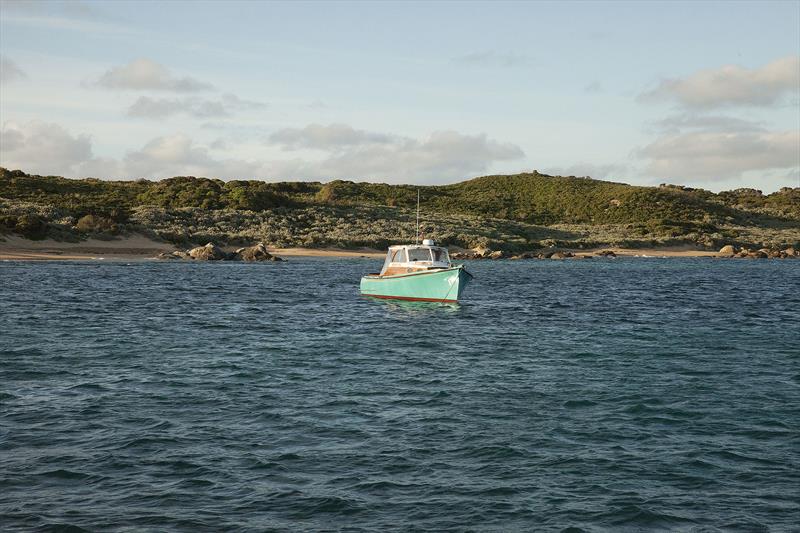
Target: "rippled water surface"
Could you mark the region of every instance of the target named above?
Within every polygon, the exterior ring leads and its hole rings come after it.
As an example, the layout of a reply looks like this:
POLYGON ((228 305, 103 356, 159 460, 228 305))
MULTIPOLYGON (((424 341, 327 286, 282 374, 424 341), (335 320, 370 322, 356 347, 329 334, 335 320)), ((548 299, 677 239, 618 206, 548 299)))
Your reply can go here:
POLYGON ((0 529, 175 530, 397 530, 556 531, 571 527, 589 531, 687 530, 797 531, 800 515, 800 261, 730 261, 705 259, 479 262, 468 265, 477 277, 460 306, 402 305, 363 299, 358 295, 358 278, 380 264, 373 260, 294 259, 285 264, 141 263, 0 263, 0 529))

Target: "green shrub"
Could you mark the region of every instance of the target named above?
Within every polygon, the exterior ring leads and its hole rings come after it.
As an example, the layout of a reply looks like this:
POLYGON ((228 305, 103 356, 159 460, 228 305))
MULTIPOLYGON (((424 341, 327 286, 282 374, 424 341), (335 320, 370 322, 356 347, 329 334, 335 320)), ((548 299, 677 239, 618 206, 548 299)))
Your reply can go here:
POLYGON ((87 214, 78 220, 75 226, 78 231, 84 233, 106 233, 115 234, 119 232, 119 228, 115 222, 109 218, 87 214))
POLYGON ((26 213, 17 217, 14 229, 15 232, 27 238, 34 239, 44 239, 47 235, 48 224, 40 215, 26 213))
POLYGON ((417 192, 421 197, 422 217, 427 233, 448 244, 466 247, 481 245, 514 249, 538 246, 541 241, 580 244, 620 242, 642 243, 695 242, 710 243, 734 233, 740 241, 794 243, 800 233, 800 188, 786 188, 768 195, 745 189, 720 193, 678 186, 642 187, 585 178, 550 176, 535 172, 505 176, 486 176, 445 186, 394 185, 336 180, 325 184, 314 182, 267 182, 255 180, 223 180, 185 176, 160 180, 113 181, 29 175, 21 171, 0 170, 0 227, 28 235, 81 236, 131 230, 155 233, 169 240, 185 242, 201 238, 247 242, 258 239, 281 245, 327 246, 336 245, 385 247, 389 243, 414 240, 417 192))

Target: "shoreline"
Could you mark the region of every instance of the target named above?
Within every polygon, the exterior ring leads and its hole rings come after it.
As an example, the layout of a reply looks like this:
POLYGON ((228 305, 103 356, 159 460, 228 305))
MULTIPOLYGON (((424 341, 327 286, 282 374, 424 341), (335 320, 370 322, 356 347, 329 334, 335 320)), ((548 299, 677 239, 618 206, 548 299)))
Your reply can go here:
MULTIPOLYGON (((67 261, 104 260, 139 261, 159 260, 155 257, 162 252, 172 252, 178 249, 175 245, 151 240, 143 236, 138 235, 109 240, 88 239, 80 242, 63 242, 50 239, 38 240, 30 240, 14 235, 0 235, 0 261, 67 261)), ((332 257, 351 258, 356 257, 383 258, 386 252, 368 248, 353 249, 329 248, 302 248, 298 247, 284 248, 267 247, 268 253, 282 257, 332 257)), ((236 248, 226 245, 223 249, 236 248)))
MULTIPOLYGON (((72 261, 101 260, 142 261, 156 260, 157 254, 177 250, 173 244, 154 241, 139 235, 110 240, 89 239, 79 242, 61 242, 48 239, 37 241, 11 235, 2 235, 0 239, 0 261, 72 261)), ((573 253, 577 256, 593 255, 600 251, 613 251, 617 256, 646 258, 655 257, 661 258, 678 257, 725 257, 718 252, 685 246, 675 247, 632 249, 613 247, 604 247, 593 249, 563 249, 573 253)), ((283 248, 268 247, 269 253, 282 257, 368 258, 381 259, 386 256, 384 251, 369 248, 345 249, 332 247, 326 248, 303 248, 299 247, 283 248)))

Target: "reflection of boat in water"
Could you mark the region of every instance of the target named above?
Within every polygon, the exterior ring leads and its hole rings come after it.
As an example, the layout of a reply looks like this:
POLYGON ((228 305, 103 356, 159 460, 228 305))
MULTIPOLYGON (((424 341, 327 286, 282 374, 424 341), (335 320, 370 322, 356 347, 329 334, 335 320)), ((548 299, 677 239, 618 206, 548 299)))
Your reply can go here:
POLYGON ((360 290, 363 295, 377 298, 425 302, 457 303, 464 289, 473 276, 461 265, 452 265, 446 249, 435 245, 434 240, 426 239, 421 244, 390 246, 384 265, 380 273, 367 275, 361 278, 360 290))
POLYGON ((432 310, 442 310, 446 312, 455 312, 461 309, 461 305, 457 302, 447 302, 435 301, 437 302, 407 300, 383 298, 373 297, 375 296, 363 295, 365 299, 370 300, 377 305, 383 305, 389 310, 411 315, 421 313, 427 315, 432 310))

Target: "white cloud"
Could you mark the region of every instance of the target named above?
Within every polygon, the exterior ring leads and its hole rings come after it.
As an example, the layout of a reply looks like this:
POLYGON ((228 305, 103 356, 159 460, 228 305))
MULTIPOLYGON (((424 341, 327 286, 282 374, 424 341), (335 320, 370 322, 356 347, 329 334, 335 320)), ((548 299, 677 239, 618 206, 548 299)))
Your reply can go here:
POLYGON ((780 103, 784 96, 800 93, 800 56, 790 56, 773 61, 759 68, 750 69, 734 65, 729 65, 714 69, 702 70, 684 78, 662 80, 656 88, 641 95, 640 99, 644 101, 661 100, 673 100, 688 108, 712 108, 726 106, 770 106, 780 103))
POLYGON ((609 179, 614 180, 618 180, 620 176, 626 173, 628 169, 626 165, 616 163, 596 164, 583 162, 565 167, 559 167, 545 168, 542 172, 553 175, 588 177, 604 180, 609 179))
POLYGON ((668 117, 651 124, 657 136, 650 144, 633 151, 633 156, 644 163, 644 173, 650 176, 675 182, 689 182, 713 187, 722 183, 733 184, 745 178, 762 182, 766 179, 783 183, 780 177, 788 175, 795 169, 800 168, 800 130, 773 131, 766 128, 764 123, 731 116, 685 113, 668 117))
POLYGON ((147 143, 139 150, 127 154, 123 161, 123 167, 127 176, 138 177, 160 178, 178 175, 189 175, 228 178, 239 178, 246 179, 256 177, 261 168, 261 163, 234 159, 216 159, 211 156, 207 147, 195 144, 190 138, 184 135, 175 135, 156 138, 147 143))
MULTIPOLYGON (((21 126, 10 124, 1 132, 0 165, 35 173, 61 175, 70 177, 89 176, 108 178, 160 178, 178 175, 212 176, 227 179, 239 178, 276 179, 366 179, 397 182, 442 182, 464 179, 486 171, 493 163, 523 157, 523 151, 515 145, 491 140, 485 135, 466 135, 451 131, 435 132, 425 139, 420 139, 364 132, 347 127, 340 129, 353 135, 344 145, 324 135, 313 137, 316 146, 322 146, 327 139, 322 157, 308 158, 305 153, 291 160, 222 158, 211 155, 224 153, 225 143, 218 140, 207 146, 197 143, 184 134, 162 136, 151 140, 139 149, 131 151, 119 160, 94 156, 90 137, 84 134, 73 135, 57 124, 33 122, 21 126)), ((298 131, 320 132, 314 128, 298 131)))
POLYGON ((638 151, 638 155, 648 161, 646 172, 653 176, 675 180, 702 179, 710 181, 730 180, 739 177, 747 171, 770 171, 776 169, 794 169, 800 167, 800 131, 741 131, 735 132, 713 131, 690 131, 662 136, 638 151))
POLYGON ((476 67, 501 67, 505 68, 530 65, 533 59, 528 56, 511 52, 497 52, 492 50, 469 53, 455 58, 452 61, 457 64, 476 67))
POLYGON ((218 176, 228 178, 258 176, 261 163, 234 159, 216 159, 210 156, 208 148, 196 144, 184 135, 158 137, 145 144, 141 149, 130 152, 121 160, 94 157, 90 136, 83 134, 73 135, 58 124, 34 121, 24 124, 7 123, 0 133, 0 166, 38 174, 78 177, 89 176, 101 178, 120 178, 124 179, 141 177, 158 178, 182 175, 218 176))
POLYGON ((27 77, 24 72, 20 69, 16 63, 6 56, 0 55, 0 84, 3 84, 11 82, 15 80, 22 79, 27 77))
POLYGON ((145 58, 139 58, 126 65, 112 68, 97 79, 96 84, 102 87, 110 89, 152 90, 189 93, 213 89, 213 86, 190 77, 178 77, 172 74, 165 66, 145 58))
POLYGON ((381 144, 392 142, 392 137, 388 135, 361 130, 357 130, 348 125, 335 123, 329 125, 311 124, 303 128, 288 128, 280 130, 269 136, 270 143, 282 145, 287 150, 306 148, 325 150, 330 150, 354 145, 381 144))
POLYGON ((7 123, 0 132, 0 165, 6 168, 21 169, 30 172, 44 174, 74 174, 79 171, 81 164, 93 160, 91 140, 87 134, 74 136, 58 124, 33 121, 25 124, 7 123))
POLYGON ((230 116, 239 111, 251 110, 265 108, 267 104, 241 99, 233 94, 225 94, 218 100, 191 98, 155 98, 147 96, 139 97, 129 108, 127 112, 129 116, 140 118, 153 118, 158 119, 177 114, 185 114, 199 118, 210 118, 230 116))
POLYGON ((221 96, 222 102, 226 107, 237 110, 241 110, 262 109, 267 107, 266 103, 251 100, 241 99, 237 95, 230 93, 226 93, 221 96))
POLYGON ((728 116, 718 115, 699 115, 688 113, 686 114, 670 116, 666 118, 653 123, 657 131, 664 133, 675 133, 684 129, 695 129, 709 131, 722 131, 726 132, 745 131, 765 131, 764 127, 762 123, 728 116))
POLYGON ((297 159, 269 163, 273 175, 288 179, 294 177, 317 178, 365 179, 397 182, 406 181, 446 182, 466 178, 487 171, 494 162, 518 159, 524 156, 523 151, 515 144, 497 142, 484 135, 467 135, 452 131, 436 131, 426 139, 419 140, 406 137, 375 134, 344 128, 341 130, 354 135, 341 142, 323 136, 322 140, 315 140, 313 147, 323 148, 327 146, 328 156, 320 160, 297 159))

